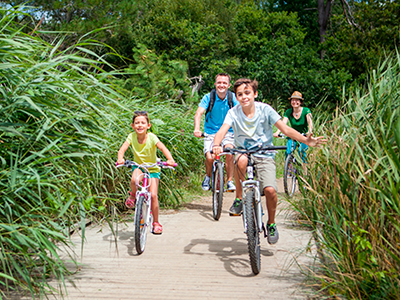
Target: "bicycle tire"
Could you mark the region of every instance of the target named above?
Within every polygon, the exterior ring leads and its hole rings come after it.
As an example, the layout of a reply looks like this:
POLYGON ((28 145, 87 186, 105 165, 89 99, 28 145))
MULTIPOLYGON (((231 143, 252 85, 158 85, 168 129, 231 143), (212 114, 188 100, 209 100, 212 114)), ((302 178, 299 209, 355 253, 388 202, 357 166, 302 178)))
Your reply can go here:
POLYGON ((255 275, 259 274, 261 268, 260 245, 260 240, 258 227, 256 222, 255 211, 255 195, 253 189, 249 189, 246 193, 244 202, 245 208, 244 212, 246 216, 244 216, 247 228, 246 232, 248 243, 248 248, 250 260, 250 264, 252 269, 252 271, 255 275))
POLYGON ((213 176, 213 215, 214 219, 218 221, 221 215, 223 198, 224 184, 224 180, 223 167, 221 162, 216 162, 216 165, 215 170, 213 176))
POLYGON ((284 170, 284 188, 285 192, 289 197, 293 196, 294 193, 296 188, 296 179, 297 181, 296 172, 296 168, 294 162, 294 157, 292 154, 288 155, 285 161, 284 170))
POLYGON ((146 243, 148 227, 150 226, 149 221, 147 220, 149 216, 147 216, 148 212, 145 196, 141 195, 137 201, 136 200, 135 213, 135 218, 134 222, 135 230, 135 246, 138 254, 142 254, 144 251, 146 243), (140 221, 143 220, 143 223, 140 221))

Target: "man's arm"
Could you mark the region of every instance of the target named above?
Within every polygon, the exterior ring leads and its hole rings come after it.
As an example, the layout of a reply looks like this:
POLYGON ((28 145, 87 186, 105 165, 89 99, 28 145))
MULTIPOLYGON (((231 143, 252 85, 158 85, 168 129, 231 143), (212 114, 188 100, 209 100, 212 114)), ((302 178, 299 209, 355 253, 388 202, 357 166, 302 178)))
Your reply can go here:
POLYGON ((283 123, 283 121, 282 120, 278 120, 275 124, 275 125, 282 133, 291 138, 307 145, 311 147, 315 147, 326 142, 326 141, 323 136, 322 136, 315 138, 312 137, 312 134, 306 137, 300 134, 299 132, 283 123))
POLYGON ((220 154, 222 151, 221 143, 224 138, 226 134, 229 130, 231 126, 225 123, 224 123, 216 134, 214 138, 213 145, 213 153, 216 154, 220 154))
POLYGON ((202 131, 201 133, 200 126, 201 122, 201 118, 205 111, 206 111, 205 108, 199 106, 195 114, 194 121, 194 135, 197 137, 201 137, 202 131))

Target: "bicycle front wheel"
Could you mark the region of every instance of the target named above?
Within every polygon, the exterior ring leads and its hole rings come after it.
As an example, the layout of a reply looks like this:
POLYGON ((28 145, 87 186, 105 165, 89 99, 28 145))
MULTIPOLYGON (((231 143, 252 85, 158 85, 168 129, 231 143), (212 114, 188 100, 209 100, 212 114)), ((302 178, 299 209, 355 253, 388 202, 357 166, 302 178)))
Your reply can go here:
POLYGON ((223 197, 224 185, 224 180, 223 167, 221 162, 216 162, 215 168, 213 176, 213 216, 215 220, 219 220, 220 216, 221 216, 222 206, 223 197))
POLYGON ((147 236, 147 232, 150 225, 149 217, 149 213, 148 206, 145 200, 145 196, 141 195, 137 201, 135 208, 135 245, 138 254, 142 254, 145 248, 147 236))
POLYGON ((296 180, 297 180, 296 176, 294 160, 294 156, 292 154, 288 155, 285 161, 284 170, 284 189, 286 194, 291 197, 294 193, 296 188, 296 180))
POLYGON ((250 262, 252 270, 255 275, 259 274, 261 268, 260 247, 260 240, 258 228, 256 220, 257 220, 256 216, 256 212, 255 205, 256 207, 255 198, 255 193, 253 189, 249 189, 245 194, 245 198, 244 205, 245 205, 244 214, 247 229, 246 231, 248 243, 248 249, 250 258, 250 262))

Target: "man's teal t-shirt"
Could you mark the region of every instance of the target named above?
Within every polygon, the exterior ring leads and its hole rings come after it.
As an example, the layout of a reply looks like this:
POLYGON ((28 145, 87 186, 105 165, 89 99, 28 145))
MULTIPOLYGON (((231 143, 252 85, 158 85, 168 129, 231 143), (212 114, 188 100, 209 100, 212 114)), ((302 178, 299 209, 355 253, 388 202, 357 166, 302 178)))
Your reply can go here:
MULTIPOLYGON (((212 109, 210 113, 206 114, 205 118, 204 129, 205 134, 216 134, 222 125, 229 109, 230 109, 228 101, 228 92, 225 98, 221 100, 218 96, 216 92, 215 101, 212 109)), ((207 93, 202 99, 198 107, 203 107, 207 111, 210 101, 210 93, 207 93)), ((234 93, 232 98, 233 102, 234 107, 239 104, 234 93)), ((232 127, 229 132, 233 132, 232 127)))

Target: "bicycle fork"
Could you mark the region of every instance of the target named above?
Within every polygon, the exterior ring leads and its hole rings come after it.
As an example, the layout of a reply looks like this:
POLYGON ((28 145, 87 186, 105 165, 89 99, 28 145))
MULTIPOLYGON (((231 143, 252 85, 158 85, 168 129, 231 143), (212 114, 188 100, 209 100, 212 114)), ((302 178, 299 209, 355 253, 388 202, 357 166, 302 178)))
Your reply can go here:
MULTIPOLYGON (((257 226, 259 232, 264 231, 264 235, 265 233, 265 228, 263 223, 262 220, 263 213, 261 201, 261 197, 259 187, 259 182, 255 180, 247 180, 242 182, 242 200, 243 198, 245 202, 246 201, 246 197, 245 196, 248 190, 252 189, 253 191, 254 200, 255 204, 254 209, 254 215, 257 226)), ((247 226, 246 219, 244 216, 248 213, 250 213, 246 211, 246 205, 243 205, 243 219, 244 227, 245 231, 243 232, 247 233, 247 226)))
MULTIPOLYGON (((151 232, 152 230, 152 223, 151 204, 151 193, 146 191, 137 191, 136 194, 136 201, 140 201, 138 200, 142 198, 142 195, 144 200, 143 200, 141 217, 143 220, 143 226, 150 227, 151 232), (143 208, 144 204, 146 208, 143 212, 143 208)), ((135 223, 136 221, 136 213, 135 215, 135 223)))

